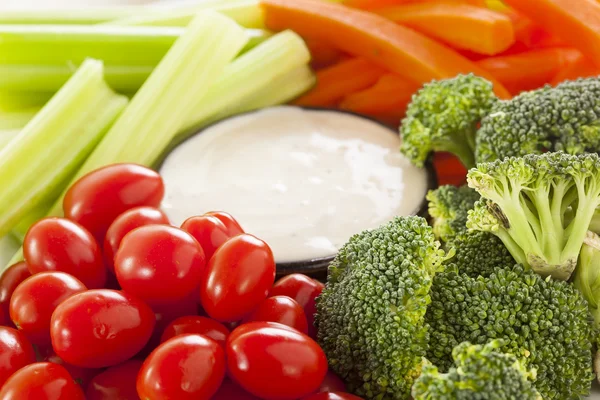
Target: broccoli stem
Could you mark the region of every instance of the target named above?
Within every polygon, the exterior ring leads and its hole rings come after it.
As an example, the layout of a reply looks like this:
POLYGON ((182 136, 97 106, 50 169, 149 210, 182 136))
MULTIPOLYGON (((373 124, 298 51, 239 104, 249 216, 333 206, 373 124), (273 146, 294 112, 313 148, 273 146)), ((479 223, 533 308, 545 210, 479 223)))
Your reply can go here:
POLYGON ((439 138, 434 144, 434 149, 438 151, 444 151, 449 152, 457 156, 463 165, 468 169, 475 167, 476 163, 475 161, 474 148, 471 147, 465 135, 459 133, 439 138))

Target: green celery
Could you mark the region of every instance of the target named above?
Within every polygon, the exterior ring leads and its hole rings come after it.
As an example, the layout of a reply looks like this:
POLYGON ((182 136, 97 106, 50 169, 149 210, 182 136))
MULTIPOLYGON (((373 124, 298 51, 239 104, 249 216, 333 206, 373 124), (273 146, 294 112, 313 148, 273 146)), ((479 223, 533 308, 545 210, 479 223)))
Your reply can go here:
POLYGON ((49 99, 53 96, 54 92, 20 91, 0 91, 0 113, 4 112, 11 113, 25 109, 31 108, 40 107, 47 103, 49 99))
POLYGON ((17 136, 20 131, 19 129, 0 129, 0 150, 6 146, 9 142, 17 136))
MULTIPOLYGON (((20 243, 16 238, 9 234, 6 235, 0 238, 0 268, 5 265, 9 266, 23 258, 17 258, 13 256, 18 249, 19 249, 20 243), (12 262, 13 259, 17 261, 12 262), (11 260, 11 256, 13 257, 11 260)), ((17 254, 21 254, 20 249, 17 254)))
MULTIPOLYGON (((38 221, 46 216, 56 200, 56 196, 49 201, 36 207, 36 208, 31 211, 12 229, 11 234, 20 241, 22 242, 25 236, 31 225, 38 221)), ((0 268, 1 266, 4 264, 0 264, 0 268)))
POLYGON ((34 107, 32 108, 22 109, 9 112, 0 112, 0 131, 17 130, 23 128, 39 111, 41 107, 34 107))
POLYGON ((105 83, 102 76, 103 66, 100 61, 90 59, 85 61, 73 76, 32 119, 0 152, 0 180, 2 187, 0 194, 0 237, 7 233, 37 206, 55 197, 63 190, 65 182, 91 152, 127 103, 127 98, 114 93, 105 83))
POLYGON ((7 9, 0 11, 0 24, 31 24, 35 25, 46 24, 95 24, 116 19, 137 15, 141 12, 145 12, 144 8, 136 6, 109 6, 107 7, 90 7, 68 8, 59 9, 55 8, 39 8, 7 9))

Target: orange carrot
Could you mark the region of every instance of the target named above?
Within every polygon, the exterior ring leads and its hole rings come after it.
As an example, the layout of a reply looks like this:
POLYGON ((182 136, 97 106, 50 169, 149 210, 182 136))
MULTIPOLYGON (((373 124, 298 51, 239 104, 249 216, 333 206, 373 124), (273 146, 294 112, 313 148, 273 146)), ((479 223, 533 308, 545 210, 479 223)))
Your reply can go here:
POLYGON ((550 84, 554 86, 566 80, 574 80, 578 78, 583 78, 596 76, 600 76, 600 68, 594 64, 586 57, 580 53, 575 61, 570 65, 561 70, 552 80, 550 84))
POLYGON ((382 68, 362 58, 354 58, 316 72, 317 84, 312 90, 294 101, 294 104, 308 106, 317 106, 326 107, 335 106, 337 102, 347 95, 364 89, 374 84, 384 72, 382 68))
POLYGON ((505 86, 514 96, 524 90, 530 90, 538 88, 550 82, 559 71, 575 61, 579 53, 577 50, 566 48, 549 48, 545 49, 534 50, 512 55, 492 57, 477 62, 478 66, 486 70, 505 86))
POLYGON ((600 66, 600 2, 593 0, 503 0, 509 5, 535 21, 547 31, 555 35, 588 56, 596 65, 600 66))
POLYGON ((378 115, 391 113, 399 116, 403 116, 407 106, 411 99, 413 94, 419 89, 421 85, 407 80, 394 74, 386 74, 381 77, 375 85, 364 90, 346 96, 340 104, 340 108, 358 113, 370 115, 378 115))
MULTIPOLYGON (((405 4, 425 3, 430 2, 434 2, 438 0, 344 0, 343 4, 350 7, 357 8, 365 10, 372 10, 380 8, 400 5, 405 4)), ((455 2, 480 6, 484 7, 487 6, 486 0, 452 0, 455 2)))
POLYGON ((512 9, 508 9, 503 13, 512 20, 515 35, 515 39, 517 43, 522 45, 520 49, 529 49, 561 46, 565 46, 564 42, 562 41, 554 35, 548 32, 529 18, 518 12, 512 9))
POLYGON ((397 6, 375 10, 376 13, 410 28, 446 43, 455 48, 469 50, 482 54, 495 55, 509 48, 515 41, 514 29, 511 19, 505 14, 485 8, 466 4, 462 4, 451 1, 439 1, 429 3, 397 6))
POLYGON ((424 83, 432 80, 453 77, 460 73, 472 73, 490 79, 494 84, 494 89, 500 97, 508 96, 507 90, 487 72, 456 52, 429 38, 377 15, 321 0, 262 0, 265 13, 265 21, 268 28, 275 31, 291 29, 303 36, 309 36, 321 39, 350 54, 365 58, 389 70, 418 83, 424 83))
POLYGON ((320 69, 334 64, 340 61, 344 57, 344 53, 332 46, 320 40, 309 38, 303 38, 311 54, 311 66, 316 69, 320 69))

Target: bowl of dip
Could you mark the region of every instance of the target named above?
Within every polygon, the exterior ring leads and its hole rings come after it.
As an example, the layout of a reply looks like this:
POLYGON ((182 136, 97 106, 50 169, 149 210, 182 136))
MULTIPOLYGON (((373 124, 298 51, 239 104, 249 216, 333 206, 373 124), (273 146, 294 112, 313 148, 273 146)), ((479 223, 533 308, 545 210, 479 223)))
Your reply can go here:
POLYGON ((349 112, 288 106, 277 106, 234 116, 215 123, 193 134, 175 146, 163 159, 159 169, 165 183, 165 197, 162 207, 173 224, 180 225, 189 215, 198 215, 213 210, 221 210, 232 214, 240 223, 243 229, 267 242, 274 253, 278 275, 300 272, 316 277, 323 277, 329 263, 343 244, 354 234, 377 227, 398 215, 412 215, 424 213, 426 192, 435 186, 435 176, 432 168, 418 168, 399 152, 400 139, 397 131, 378 122, 349 112))

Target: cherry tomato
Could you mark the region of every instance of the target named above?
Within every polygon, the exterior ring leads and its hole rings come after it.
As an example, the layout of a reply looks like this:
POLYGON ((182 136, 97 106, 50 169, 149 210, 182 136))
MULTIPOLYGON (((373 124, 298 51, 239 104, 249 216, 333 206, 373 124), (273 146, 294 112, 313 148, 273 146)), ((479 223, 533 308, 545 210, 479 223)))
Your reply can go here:
POLYGON ((241 234, 231 239, 218 248, 209 262, 205 277, 201 282, 200 290, 201 304, 208 315, 214 319, 227 322, 239 320, 254 309, 266 298, 275 278, 275 264, 272 252, 268 245, 260 239, 248 234, 241 234))
POLYGON ((316 391, 326 375, 327 369, 327 360, 323 351, 314 340, 299 332, 291 329, 281 329, 277 327, 254 325, 255 329, 246 328, 242 334, 232 332, 226 348, 226 355, 230 376, 236 380, 244 389, 261 398, 269 400, 291 400, 308 395, 316 391))
POLYGON ((223 347, 225 347, 227 337, 230 332, 224 325, 212 319, 200 316, 185 316, 172 321, 166 328, 161 338, 161 342, 164 342, 176 336, 183 334, 201 334, 214 340, 223 347))
POLYGON ((159 209, 151 207, 137 207, 124 212, 115 219, 108 229, 105 237, 103 249, 106 264, 110 271, 114 272, 114 257, 124 236, 128 233, 136 228, 147 225, 156 224, 160 224, 169 225, 168 217, 159 209))
POLYGON ((4 273, 0 274, 0 305, 7 319, 9 318, 9 309, 11 296, 18 285, 26 279, 31 276, 27 264, 23 261, 12 265, 4 271, 4 273))
POLYGON ((217 218, 214 216, 207 215, 203 216, 197 216, 189 218, 182 224, 181 228, 191 234, 201 245, 205 253, 207 260, 210 260, 216 249, 232 237, 229 232, 226 226, 217 218))
POLYGON ((192 293, 199 285, 201 276, 205 269, 206 265, 204 253, 199 243, 188 233, 175 227, 163 225, 148 225, 133 230, 124 237, 115 258, 115 270, 117 278, 124 291, 134 294, 149 304, 157 304, 173 302, 184 298, 192 293))
POLYGON ((86 396, 86 400, 139 400, 136 387, 136 382, 137 376, 142 365, 142 361, 138 360, 129 360, 124 363, 114 366, 95 376, 87 387, 86 396))
POLYGON ((138 395, 143 399, 147 399, 208 400, 215 394, 222 382, 225 375, 225 361, 224 350, 216 341, 201 335, 190 334, 175 337, 161 344, 145 361, 138 375, 137 382, 138 395))
POLYGON ((259 398, 247 392, 234 382, 229 379, 225 378, 225 379, 219 389, 211 399, 212 400, 260 400, 259 398))
POLYGON ((58 364, 64 367, 71 376, 75 382, 81 386, 84 391, 91 381, 101 370, 99 369, 84 368, 72 365, 67 363, 54 353, 54 352, 51 348, 45 353, 47 353, 43 359, 43 361, 58 364))
POLYGON ((360 397, 356 396, 349 393, 341 392, 322 392, 320 393, 314 394, 306 397, 302 400, 364 400, 360 397))
POLYGON ((103 289, 99 289, 77 294, 66 300, 58 306, 52 316, 51 323, 51 331, 52 345, 57 355, 68 363, 81 367, 98 368, 115 365, 129 359, 142 349, 151 336, 155 323, 155 318, 151 308, 137 298, 125 292, 103 289))
POLYGON ((114 164, 96 170, 82 177, 70 187, 63 200, 63 209, 66 217, 81 224, 92 233, 99 242, 103 242, 106 232, 111 224, 120 214, 134 207, 143 206, 158 207, 164 195, 164 184, 159 174, 151 169, 135 164, 114 164))
POLYGON ((346 388, 345 384, 341 378, 336 375, 336 374, 329 370, 326 375, 317 392, 345 392, 346 388))
POLYGON ((220 220, 226 227, 231 237, 244 233, 244 231, 238 222, 233 216, 228 213, 221 211, 212 211, 205 214, 206 215, 214 216, 220 220))
POLYGON ((258 321, 260 322, 250 322, 241 324, 231 331, 230 335, 228 336, 227 341, 229 342, 244 334, 263 328, 268 327, 285 330, 294 333, 302 333, 297 330, 289 326, 274 322, 258 321))
POLYGON ((15 290, 10 301, 10 317, 15 324, 33 344, 42 345, 47 345, 51 344, 50 335, 50 322, 52 314, 60 303, 73 295, 87 290, 83 283, 71 275, 61 272, 46 272, 34 275, 26 279, 15 290))
POLYGON ((21 369, 12 375, 5 383, 0 392, 0 399, 5 400, 23 400, 27 399, 36 400, 85 400, 82 389, 77 385, 64 367, 54 363, 40 362, 31 364, 21 369))
POLYGON ((24 257, 28 265, 31 274, 52 271, 61 271, 72 275, 81 281, 86 287, 91 289, 103 287, 106 282, 106 269, 103 263, 101 251, 93 236, 82 226, 72 221, 62 218, 45 218, 34 224, 26 234, 23 247, 24 257))
POLYGON ((0 326, 11 326, 11 322, 7 315, 5 315, 5 313, 4 309, 0 307, 0 326))
POLYGON ((244 322, 257 321, 269 321, 284 324, 296 329, 306 334, 308 329, 306 316, 302 307, 294 300, 286 296, 274 296, 266 299, 252 312, 244 318, 244 322))
MULTIPOLYGON (((12 328, 6 327, 0 327, 0 388, 8 378, 8 377, 21 368, 36 361, 36 357, 33 347, 24 334, 12 328)), ((0 396, 0 399, 5 399, 0 396)))
POLYGON ((296 273, 285 276, 276 282, 273 286, 270 292, 269 296, 279 296, 281 295, 290 297, 296 301, 304 310, 308 325, 308 335, 314 338, 316 337, 316 330, 314 326, 314 316, 316 313, 316 307, 315 300, 321 293, 324 287, 322 283, 315 280, 305 275, 296 273))

